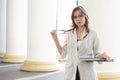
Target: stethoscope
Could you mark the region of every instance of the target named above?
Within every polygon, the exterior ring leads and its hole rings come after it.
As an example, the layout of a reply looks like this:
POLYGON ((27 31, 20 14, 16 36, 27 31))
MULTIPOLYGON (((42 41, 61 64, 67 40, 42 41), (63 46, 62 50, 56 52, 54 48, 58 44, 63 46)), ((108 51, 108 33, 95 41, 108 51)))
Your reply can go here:
POLYGON ((86 38, 89 33, 90 32, 87 32, 82 39, 77 39, 77 42, 82 40, 86 38))
MULTIPOLYGON (((67 32, 71 31, 72 29, 68 30, 57 30, 57 34, 59 35, 60 34, 65 34, 67 32)), ((90 32, 87 32, 82 39, 78 39, 77 42, 82 40, 86 38, 89 33, 90 32)))
POLYGON ((57 30, 57 34, 59 35, 60 34, 64 34, 69 31, 71 31, 71 29, 69 30, 57 30))

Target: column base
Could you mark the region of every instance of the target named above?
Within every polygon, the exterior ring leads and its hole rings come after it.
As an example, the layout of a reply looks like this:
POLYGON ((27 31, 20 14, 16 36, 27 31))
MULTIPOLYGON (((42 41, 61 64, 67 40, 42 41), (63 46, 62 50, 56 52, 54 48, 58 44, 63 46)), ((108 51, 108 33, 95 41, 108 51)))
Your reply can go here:
POLYGON ((0 52, 0 57, 4 57, 5 53, 6 52, 0 52))
POLYGON ((119 66, 120 66, 119 62, 105 62, 101 64, 99 65, 100 64, 96 64, 96 67, 98 75, 99 80, 120 80, 120 70, 119 66))
POLYGON ((42 71, 41 72, 51 71, 55 71, 60 70, 60 66, 59 66, 58 62, 52 61, 54 62, 45 62, 31 61, 25 61, 23 65, 21 66, 21 70, 24 71, 38 72, 42 71))
POLYGON ((120 80, 120 73, 116 73, 118 72, 114 73, 98 73, 98 76, 99 80, 120 80))
POLYGON ((14 55, 5 55, 3 58, 2 62, 11 63, 23 63, 25 59, 25 56, 21 56, 17 55, 18 56, 14 55))

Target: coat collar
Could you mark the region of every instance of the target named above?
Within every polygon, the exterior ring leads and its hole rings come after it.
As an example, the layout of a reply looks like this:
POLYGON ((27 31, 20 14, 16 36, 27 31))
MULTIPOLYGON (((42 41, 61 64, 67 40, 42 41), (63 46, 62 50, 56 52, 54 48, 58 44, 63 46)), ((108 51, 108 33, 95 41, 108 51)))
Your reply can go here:
MULTIPOLYGON (((72 33, 74 40, 77 41, 77 39, 76 28, 72 33)), ((84 30, 86 29, 84 29, 81 39, 85 38, 83 37, 87 35, 85 34, 87 34, 89 33, 84 30)))

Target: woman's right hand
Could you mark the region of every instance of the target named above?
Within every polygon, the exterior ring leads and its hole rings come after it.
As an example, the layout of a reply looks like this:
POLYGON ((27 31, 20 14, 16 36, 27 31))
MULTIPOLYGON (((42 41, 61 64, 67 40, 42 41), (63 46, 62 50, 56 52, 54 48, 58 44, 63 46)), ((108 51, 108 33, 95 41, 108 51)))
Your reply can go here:
POLYGON ((55 30, 53 30, 50 32, 54 41, 58 40, 57 33, 57 31, 55 30))

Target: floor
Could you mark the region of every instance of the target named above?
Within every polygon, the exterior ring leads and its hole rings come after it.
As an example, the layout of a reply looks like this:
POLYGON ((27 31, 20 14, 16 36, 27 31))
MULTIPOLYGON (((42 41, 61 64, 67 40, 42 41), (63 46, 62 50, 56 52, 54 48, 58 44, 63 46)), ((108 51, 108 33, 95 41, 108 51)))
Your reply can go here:
MULTIPOLYGON (((17 64, 3 63, 1 62, 2 58, 0 58, 0 80, 64 80, 64 67, 63 70, 54 72, 29 72, 21 71, 20 68, 22 64, 17 64)), ((60 62, 60 64, 63 68, 65 64, 65 62, 60 62)))

